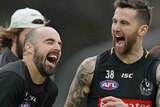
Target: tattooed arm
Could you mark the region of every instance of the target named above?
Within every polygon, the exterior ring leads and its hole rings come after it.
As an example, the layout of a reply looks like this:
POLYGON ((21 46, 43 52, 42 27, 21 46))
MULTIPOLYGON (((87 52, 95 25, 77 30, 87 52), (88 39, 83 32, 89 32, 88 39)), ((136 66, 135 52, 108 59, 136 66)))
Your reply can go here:
POLYGON ((158 88, 156 100, 156 107, 160 107, 160 65, 159 63, 157 70, 157 74, 156 74, 158 86, 158 88))
POLYGON ((87 99, 88 93, 89 95, 90 87, 94 72, 93 74, 93 72, 95 68, 96 58, 98 57, 94 56, 96 57, 92 57, 88 58, 81 63, 73 80, 71 85, 67 99, 65 103, 64 107, 82 107, 82 105, 87 99))

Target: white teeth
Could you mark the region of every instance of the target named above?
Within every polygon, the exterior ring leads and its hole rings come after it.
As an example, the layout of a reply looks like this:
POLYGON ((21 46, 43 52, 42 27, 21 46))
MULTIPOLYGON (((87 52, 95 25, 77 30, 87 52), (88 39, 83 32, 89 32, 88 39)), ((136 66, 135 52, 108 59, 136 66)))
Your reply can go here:
POLYGON ((57 59, 57 56, 53 55, 49 56, 56 59, 57 59))
POLYGON ((121 37, 123 36, 115 35, 115 37, 121 37))

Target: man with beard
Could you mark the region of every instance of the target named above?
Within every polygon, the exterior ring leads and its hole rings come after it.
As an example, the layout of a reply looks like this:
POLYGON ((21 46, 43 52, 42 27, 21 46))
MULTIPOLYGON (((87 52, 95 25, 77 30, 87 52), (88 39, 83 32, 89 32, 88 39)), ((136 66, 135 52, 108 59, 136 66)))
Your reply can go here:
POLYGON ((9 28, 2 28, 1 27, 0 32, 3 32, 0 35, 0 44, 1 48, 0 50, 4 50, 1 52, 0 59, 0 67, 1 67, 10 62, 12 62, 16 61, 20 59, 22 59, 22 45, 24 41, 24 39, 29 32, 34 28, 40 27, 45 25, 47 22, 43 15, 38 11, 34 9, 29 8, 25 8, 23 9, 19 9, 12 15, 10 24, 9 28))
POLYGON ((147 50, 143 49, 142 45, 144 37, 146 34, 150 25, 151 17, 151 8, 147 0, 116 0, 114 4, 115 10, 112 21, 112 27, 111 29, 113 41, 113 48, 97 56, 91 57, 84 60, 79 67, 70 88, 68 96, 65 103, 64 107, 84 107, 83 104, 86 100, 88 107, 148 107, 156 107, 154 106, 160 107, 160 91, 159 87, 160 79, 160 70, 159 59, 149 54, 147 50))
POLYGON ((50 77, 55 71, 56 66, 59 61, 61 54, 62 43, 59 35, 57 31, 51 27, 41 27, 35 29, 31 31, 25 39, 24 43, 23 54, 23 59, 18 61, 12 62, 4 66, 0 69, 0 93, 1 91, 0 98, 0 107, 51 107, 53 104, 56 98, 58 92, 56 84, 53 81, 50 77))

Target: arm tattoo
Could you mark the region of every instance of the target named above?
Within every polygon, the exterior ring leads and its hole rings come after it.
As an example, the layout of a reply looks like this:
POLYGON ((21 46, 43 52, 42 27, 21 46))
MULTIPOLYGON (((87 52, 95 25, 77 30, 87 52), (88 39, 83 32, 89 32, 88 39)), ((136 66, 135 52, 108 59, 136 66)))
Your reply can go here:
POLYGON ((93 72, 95 67, 96 57, 91 57, 93 58, 89 58, 84 61, 83 62, 79 67, 72 83, 70 89, 66 102, 64 106, 65 107, 82 107, 85 102, 87 99, 88 94, 89 94, 91 82, 93 77, 93 72))

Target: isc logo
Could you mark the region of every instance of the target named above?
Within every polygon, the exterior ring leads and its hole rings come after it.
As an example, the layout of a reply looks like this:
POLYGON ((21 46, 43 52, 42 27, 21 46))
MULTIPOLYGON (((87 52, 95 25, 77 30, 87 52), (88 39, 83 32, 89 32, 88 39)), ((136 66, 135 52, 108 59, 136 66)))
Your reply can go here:
POLYGON ((113 90, 119 87, 119 85, 116 81, 110 80, 105 80, 100 82, 100 87, 105 90, 113 90))
POLYGON ((133 78, 133 73, 122 73, 121 78, 133 78))

